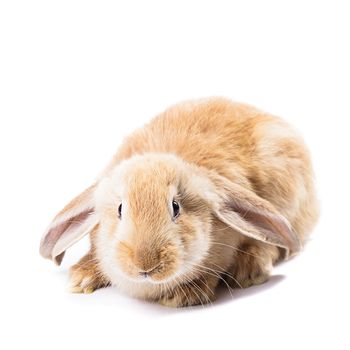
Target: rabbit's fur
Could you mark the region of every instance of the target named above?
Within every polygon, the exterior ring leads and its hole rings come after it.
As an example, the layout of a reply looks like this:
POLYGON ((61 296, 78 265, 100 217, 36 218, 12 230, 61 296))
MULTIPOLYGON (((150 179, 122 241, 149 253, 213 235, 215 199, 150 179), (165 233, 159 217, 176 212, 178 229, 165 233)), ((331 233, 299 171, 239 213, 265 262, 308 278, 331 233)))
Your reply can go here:
POLYGON ((42 240, 41 249, 42 254, 60 263, 66 249, 85 234, 90 233, 91 251, 70 269, 73 291, 88 292, 113 283, 133 296, 158 301, 165 305, 178 307, 210 302, 215 298, 215 289, 220 281, 232 286, 245 287, 266 281, 273 265, 281 259, 296 254, 302 247, 319 216, 309 155, 301 136, 284 121, 247 105, 235 103, 219 97, 180 104, 172 107, 126 138, 111 162, 96 182, 64 208, 51 223, 42 240), (179 215, 174 217, 173 199, 179 204, 179 215))

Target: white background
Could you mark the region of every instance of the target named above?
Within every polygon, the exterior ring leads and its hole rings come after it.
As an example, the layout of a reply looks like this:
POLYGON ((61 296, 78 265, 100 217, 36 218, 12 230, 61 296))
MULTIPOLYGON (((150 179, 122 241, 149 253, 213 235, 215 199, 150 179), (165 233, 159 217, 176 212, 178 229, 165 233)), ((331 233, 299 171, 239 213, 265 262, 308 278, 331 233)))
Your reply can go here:
POLYGON ((1 241, 0 348, 5 349, 46 349, 99 348, 177 349, 316 348, 349 349, 349 184, 350 55, 349 51, 350 15, 347 1, 140 1, 4 1, 0 2, 0 111, 1 241), (290 120, 303 133, 312 152, 322 208, 322 216, 309 244, 299 257, 276 268, 270 281, 265 285, 235 292, 232 299, 225 291, 212 307, 175 310, 128 298, 112 288, 98 291, 91 295, 73 295, 66 292, 67 270, 87 249, 86 240, 75 246, 59 268, 39 256, 38 249, 41 234, 53 216, 74 196, 91 183, 114 153, 124 136, 173 103, 187 99, 220 95, 251 104, 290 120))

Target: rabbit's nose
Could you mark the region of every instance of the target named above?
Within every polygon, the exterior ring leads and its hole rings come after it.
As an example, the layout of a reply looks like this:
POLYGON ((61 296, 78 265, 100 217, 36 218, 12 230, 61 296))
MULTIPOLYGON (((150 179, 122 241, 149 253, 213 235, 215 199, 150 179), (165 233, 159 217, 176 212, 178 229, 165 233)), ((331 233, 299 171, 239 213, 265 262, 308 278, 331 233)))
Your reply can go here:
POLYGON ((142 270, 140 270, 139 273, 140 276, 146 278, 149 276, 150 276, 160 267, 161 263, 158 264, 152 268, 147 270, 148 271, 142 270))
POLYGON ((152 250, 146 248, 142 248, 136 250, 133 257, 133 263, 139 270, 140 275, 146 276, 149 275, 155 271, 159 266, 161 262, 160 261, 159 254, 156 252, 152 250))

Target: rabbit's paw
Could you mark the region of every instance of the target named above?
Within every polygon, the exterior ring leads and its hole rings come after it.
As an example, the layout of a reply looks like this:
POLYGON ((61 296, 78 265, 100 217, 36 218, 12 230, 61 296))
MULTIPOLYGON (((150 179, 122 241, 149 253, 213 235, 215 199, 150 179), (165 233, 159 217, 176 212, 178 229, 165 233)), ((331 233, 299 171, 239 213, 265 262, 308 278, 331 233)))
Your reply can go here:
POLYGON ((204 305, 212 302, 215 297, 214 290, 218 280, 213 281, 213 279, 208 281, 201 280, 191 281, 176 287, 168 294, 162 297, 158 302, 163 306, 179 308, 180 307, 200 305, 204 306, 204 305))
POLYGON ((94 259, 90 253, 86 254, 79 262, 71 267, 70 271, 70 275, 69 290, 73 293, 83 293, 88 294, 100 288, 107 287, 110 283, 106 279, 101 273, 95 259, 94 259))
POLYGON ((232 282, 235 287, 246 288, 254 285, 258 285, 266 282, 269 278, 274 261, 278 258, 278 252, 277 248, 272 246, 264 247, 258 244, 244 245, 237 253, 235 265, 234 263, 232 274, 233 276, 232 282))

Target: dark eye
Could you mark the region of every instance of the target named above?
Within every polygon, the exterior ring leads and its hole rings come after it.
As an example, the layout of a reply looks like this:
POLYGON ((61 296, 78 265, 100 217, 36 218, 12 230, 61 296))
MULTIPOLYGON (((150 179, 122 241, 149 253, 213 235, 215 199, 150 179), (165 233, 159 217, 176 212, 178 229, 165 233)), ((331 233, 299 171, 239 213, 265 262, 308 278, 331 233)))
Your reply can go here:
POLYGON ((122 204, 120 204, 118 208, 118 217, 121 218, 122 216, 122 204))
POLYGON ((172 202, 173 214, 173 218, 175 218, 179 216, 180 211, 180 207, 177 201, 173 200, 172 202))

